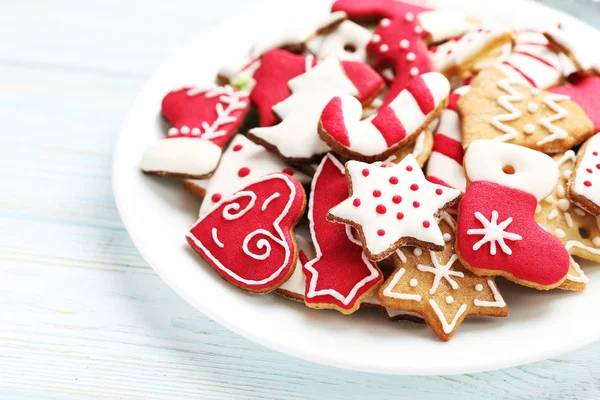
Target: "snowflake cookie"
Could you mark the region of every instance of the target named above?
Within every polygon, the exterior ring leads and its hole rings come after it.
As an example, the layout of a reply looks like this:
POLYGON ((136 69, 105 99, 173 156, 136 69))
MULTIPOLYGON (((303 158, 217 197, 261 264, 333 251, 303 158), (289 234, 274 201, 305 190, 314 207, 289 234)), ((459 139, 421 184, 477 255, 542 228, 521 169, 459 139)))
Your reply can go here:
POLYGON ((477 276, 461 265, 454 248, 455 236, 455 227, 454 222, 449 216, 441 220, 439 225, 446 242, 443 250, 438 252, 415 249, 407 255, 394 255, 393 259, 396 269, 381 287, 378 293, 378 298, 381 304, 392 309, 416 313, 421 316, 441 340, 448 341, 465 318, 472 315, 503 317, 508 315, 508 308, 499 291, 493 278, 477 276))
POLYGON ((519 284, 543 290, 551 289, 560 286, 566 278, 569 271, 570 257, 562 242, 537 223, 534 216, 539 202, 553 191, 558 182, 559 172, 555 162, 548 155, 520 146, 487 140, 480 140, 472 143, 466 153, 464 163, 468 185, 460 204, 456 249, 462 264, 476 274, 482 276, 500 275, 519 284))
POLYGON ((348 198, 330 210, 327 217, 331 221, 350 225, 357 229, 366 254, 373 262, 385 259, 398 248, 404 246, 416 246, 431 250, 442 250, 445 243, 437 223, 436 218, 442 210, 453 205, 460 197, 459 191, 427 181, 414 156, 408 155, 397 165, 390 167, 353 161, 346 162, 346 174, 350 184, 350 194, 348 198))

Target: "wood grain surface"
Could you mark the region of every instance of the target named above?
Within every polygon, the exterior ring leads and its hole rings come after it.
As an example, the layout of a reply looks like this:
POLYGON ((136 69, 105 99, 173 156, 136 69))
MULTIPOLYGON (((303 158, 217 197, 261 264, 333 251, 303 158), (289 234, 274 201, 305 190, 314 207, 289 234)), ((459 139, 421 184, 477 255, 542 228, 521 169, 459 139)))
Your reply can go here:
MULTIPOLYGON (((180 0, 162 1, 123 0, 83 1, 2 0, 0 4, 0 182, 0 399, 305 399, 392 398, 455 399, 476 398, 503 399, 596 399, 600 397, 600 343, 547 361, 496 372, 448 377, 399 377, 364 374, 315 365, 265 349, 229 331, 199 313, 170 290, 140 256, 120 222, 111 191, 111 153, 121 123, 141 86, 151 74, 177 47, 249 7, 259 7, 267 0, 180 0)), ((553 0, 546 3, 566 9, 599 27, 599 3, 553 0)))

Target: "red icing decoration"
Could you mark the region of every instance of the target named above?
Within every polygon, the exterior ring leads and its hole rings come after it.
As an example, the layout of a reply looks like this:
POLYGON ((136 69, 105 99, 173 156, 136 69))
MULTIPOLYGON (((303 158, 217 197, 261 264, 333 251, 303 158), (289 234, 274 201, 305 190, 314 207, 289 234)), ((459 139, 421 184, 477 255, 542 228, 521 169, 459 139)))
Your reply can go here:
POLYGON ((428 221, 424 221, 423 223, 423 227, 425 228, 429 228, 430 226, 430 222, 428 221))
POLYGON ((233 147, 233 151, 236 152, 240 151, 243 147, 241 144, 238 144, 233 147))
POLYGON ((377 232, 377 233, 379 236, 383 236, 385 235, 385 231, 383 229, 379 229, 377 232))
POLYGON ((381 196, 381 191, 377 190, 374 190, 373 192, 373 196, 377 198, 381 196))
POLYGON ((376 210, 377 213, 381 214, 385 214, 387 210, 385 206, 380 204, 381 205, 377 205, 376 210))
POLYGON ((340 97, 335 97, 326 105, 322 113, 321 118, 324 131, 331 132, 331 136, 338 142, 345 146, 350 146, 350 138, 344 122, 343 114, 338 110, 342 110, 342 101, 340 97))
POLYGON ((419 188, 420 187, 416 184, 412 184, 410 187, 411 190, 413 191, 417 191, 419 188))
POLYGON ((258 292, 267 292, 275 289, 285 282, 295 266, 297 250, 291 231, 304 212, 305 195, 301 183, 285 174, 277 173, 262 178, 233 195, 227 197, 221 204, 199 219, 192 227, 187 237, 188 242, 222 277, 235 285, 247 290, 258 292), (226 219, 224 215, 231 215, 230 220, 226 219), (247 193, 254 193, 254 197, 247 193), (245 246, 249 252, 244 251, 245 246))
POLYGON ((588 187, 591 187, 592 185, 593 184, 589 181, 584 181, 584 185, 588 187))
POLYGON ((390 183, 394 185, 398 184, 398 182, 399 182, 397 177, 390 177, 389 180, 390 183))
MULTIPOLYGON (((385 98, 383 105, 389 104, 403 89, 408 87, 415 76, 434 71, 434 66, 429 56, 428 51, 423 41, 423 34, 414 32, 419 25, 416 17, 411 21, 407 21, 403 14, 397 18, 393 19, 389 25, 380 23, 374 33, 382 39, 378 41, 371 41, 367 46, 368 53, 374 57, 376 68, 380 69, 393 68, 395 72, 395 77, 385 98), (380 46, 387 46, 388 50, 382 53, 380 46), (408 57, 410 53, 414 54, 414 58, 408 57)), ((427 103, 423 102, 423 107, 427 108, 427 103)), ((418 87, 414 87, 414 91, 418 91, 418 87)))
POLYGON ((385 17, 391 19, 399 16, 403 17, 408 11, 416 15, 424 11, 428 11, 430 9, 420 6, 406 3, 396 0, 337 0, 332 7, 332 11, 345 11, 351 19, 361 21, 370 21, 385 17))
MULTIPOLYGON (((260 125, 264 127, 276 125, 279 121, 278 117, 272 112, 272 107, 291 95, 288 85, 288 81, 306 72, 306 60, 304 56, 298 55, 282 49, 275 49, 267 52, 262 56, 260 66, 253 76, 256 82, 251 94, 251 100, 258 110, 260 118, 260 125)), ((342 66, 347 75, 359 92, 359 99, 363 102, 373 98, 381 89, 383 85, 383 80, 380 75, 367 64, 357 62, 343 61, 342 66)), ((316 66, 316 58, 311 65, 316 66)))
POLYGON ((438 195, 441 195, 443 193, 442 189, 438 189, 440 188, 436 189, 435 193, 438 195))
POLYGON ((217 193, 216 193, 212 195, 211 200, 216 203, 220 201, 222 197, 221 194, 217 193))
POLYGON ((418 201, 414 201, 413 203, 413 207, 415 208, 419 208, 420 207, 420 203, 418 201))
POLYGON ((364 255, 362 245, 353 238, 348 237, 349 230, 344 225, 327 221, 326 217, 328 210, 347 198, 348 190, 348 184, 343 167, 333 156, 327 155, 314 177, 312 189, 309 216, 311 220, 311 234, 317 250, 317 257, 309 262, 303 258, 303 272, 306 277, 305 300, 306 304, 331 304, 343 310, 350 310, 355 308, 359 299, 381 283, 383 278, 381 273, 374 263, 369 261, 364 255), (320 293, 315 295, 308 295, 312 292, 320 293), (314 291, 310 291, 312 283, 314 291))
POLYGON ((244 177, 250 174, 250 169, 246 167, 243 167, 239 169, 238 174, 239 177, 244 177))
POLYGON ((447 136, 442 133, 444 132, 437 132, 434 136, 434 142, 433 151, 443 154, 463 166, 464 151, 462 145, 462 143, 447 136))
POLYGON ((400 212, 398 212, 396 216, 398 220, 402 220, 404 217, 404 213, 400 212))
MULTIPOLYGON (((373 118, 372 123, 379 131, 385 140, 387 145, 390 147, 399 142, 406 137, 406 131, 401 121, 397 116, 394 110, 389 107, 383 107, 378 111, 377 115, 373 118)), ((327 133, 331 131, 326 129, 327 133)), ((340 107, 340 114, 342 113, 340 107)), ((349 147, 350 143, 346 146, 349 147)))
POLYGON ((361 204, 361 203, 360 199, 356 199, 353 201, 353 205, 356 207, 360 206, 361 204))
POLYGON ((363 169, 362 174, 365 177, 369 176, 369 172, 370 173, 368 169, 363 169))
POLYGON ((284 168, 282 172, 288 175, 293 176, 294 172, 291 168, 284 168))
POLYGON ((571 86, 561 86, 550 89, 549 91, 555 93, 563 94, 568 96, 583 109, 594 125, 596 132, 600 131, 600 98, 598 94, 600 91, 600 77, 594 76, 576 76, 571 86))
POLYGON ((412 166, 407 166, 406 169, 409 173, 410 172, 413 170, 412 166))
POLYGON ((489 182, 477 181, 469 186, 461 201, 456 246, 461 256, 471 267, 510 273, 518 279, 544 286, 551 286, 561 281, 569 271, 569 255, 564 246, 559 240, 539 226, 534 218, 537 201, 535 197, 528 193, 489 182), (493 211, 498 212, 498 224, 512 217, 512 221, 504 230, 521 236, 522 240, 504 240, 513 253, 510 255, 506 254, 497 246, 496 255, 490 255, 490 243, 483 244, 478 250, 473 250, 474 245, 482 239, 484 235, 467 235, 468 229, 483 229, 482 223, 474 216, 479 211, 489 222, 493 211))
POLYGON ((419 76, 409 81, 408 85, 406 86, 406 90, 412 94, 416 101, 422 113, 426 115, 433 111, 435 109, 435 105, 433 97, 428 87, 421 76, 419 76))
POLYGON ((403 198, 399 195, 395 195, 394 197, 393 195, 392 201, 396 204, 397 204, 401 203, 402 199, 403 198))

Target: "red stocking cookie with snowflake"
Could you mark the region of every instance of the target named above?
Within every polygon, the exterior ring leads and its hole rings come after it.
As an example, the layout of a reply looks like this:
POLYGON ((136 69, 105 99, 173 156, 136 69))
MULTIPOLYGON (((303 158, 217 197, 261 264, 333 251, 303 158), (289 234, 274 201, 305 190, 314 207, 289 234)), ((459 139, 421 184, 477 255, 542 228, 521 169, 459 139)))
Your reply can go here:
POLYGON ((421 131, 432 121, 437 118, 447 103, 450 87, 448 80, 442 75, 438 73, 429 73, 412 79, 406 88, 387 106, 381 108, 377 114, 361 121, 362 109, 360 102, 351 96, 338 96, 333 98, 322 111, 319 132, 323 140, 337 153, 348 158, 369 161, 380 161, 397 152, 399 148, 414 142, 421 131))
POLYGON ((277 173, 260 178, 243 189, 225 198, 197 221, 191 228, 187 236, 188 243, 202 257, 227 281, 247 291, 258 293, 267 293, 276 289, 284 283, 293 272, 297 257, 297 250, 292 231, 304 212, 305 204, 305 195, 301 184, 287 174, 277 173))
POLYGON ((372 165, 352 160, 346 164, 346 172, 351 188, 349 197, 329 211, 327 218, 331 221, 350 225, 357 229, 366 254, 373 262, 385 259, 398 248, 404 246, 415 246, 433 250, 442 250, 445 242, 436 221, 436 216, 445 208, 454 204, 460 197, 459 191, 429 182, 425 178, 414 156, 408 155, 400 164, 388 168, 383 165, 372 165))
POLYGON ((189 178, 203 178, 211 175, 217 166, 221 157, 222 149, 239 128, 248 112, 250 104, 247 93, 227 86, 204 90, 200 90, 193 88, 186 88, 171 92, 162 101, 162 115, 174 126, 168 130, 168 136, 155 144, 145 151, 141 163, 141 169, 148 174, 189 178))
POLYGON ((316 257, 303 264, 303 271, 306 278, 305 303, 311 308, 333 308, 348 315, 358 309, 363 299, 373 294, 382 282, 382 275, 376 264, 368 259, 360 242, 354 237, 351 227, 326 221, 328 210, 347 198, 348 184, 343 165, 329 153, 323 160, 318 168, 313 180, 309 204, 309 217, 312 237, 317 253, 316 257))
POLYGON ((539 201, 551 193, 558 181, 558 169, 554 161, 547 155, 520 146, 485 140, 480 140, 471 144, 466 154, 464 163, 467 179, 470 183, 461 201, 456 246, 458 255, 463 265, 476 274, 482 276, 500 275, 519 284, 542 290, 552 289, 561 285, 569 272, 569 255, 564 246, 558 239, 537 224, 534 216, 539 201))
POLYGON ((462 266, 458 259, 454 249, 455 235, 454 221, 449 216, 440 222, 440 229, 446 241, 443 251, 413 252, 401 258, 397 255, 392 257, 396 269, 379 290, 378 297, 381 304, 391 309, 414 313, 423 317, 429 326, 441 340, 448 341, 465 318, 472 315, 503 317, 508 315, 508 309, 497 287, 493 278, 477 276, 462 266))

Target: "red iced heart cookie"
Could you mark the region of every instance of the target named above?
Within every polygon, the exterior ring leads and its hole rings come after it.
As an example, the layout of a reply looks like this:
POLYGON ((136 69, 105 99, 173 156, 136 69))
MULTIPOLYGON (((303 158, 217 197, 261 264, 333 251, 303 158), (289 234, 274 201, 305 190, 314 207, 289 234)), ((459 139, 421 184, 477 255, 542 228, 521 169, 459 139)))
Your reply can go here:
POLYGON ((297 259, 297 250, 292 230, 304 212, 305 204, 304 190, 298 181, 284 173, 278 173, 263 177, 220 202, 192 226, 187 236, 188 243, 226 280, 247 291, 258 293, 265 293, 275 290, 285 282, 292 273, 297 259))
POLYGON ((231 137, 240 127, 249 109, 248 93, 226 86, 206 90, 200 90, 193 88, 185 88, 171 92, 164 97, 162 105, 162 115, 174 126, 169 129, 167 138, 156 143, 145 152, 140 166, 144 172, 159 175, 195 178, 202 178, 210 175, 217 166, 221 156, 221 151, 231 137))

